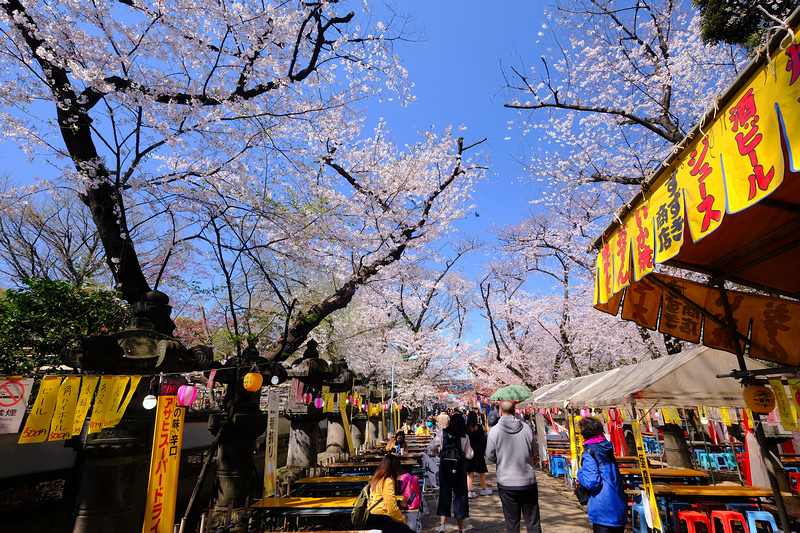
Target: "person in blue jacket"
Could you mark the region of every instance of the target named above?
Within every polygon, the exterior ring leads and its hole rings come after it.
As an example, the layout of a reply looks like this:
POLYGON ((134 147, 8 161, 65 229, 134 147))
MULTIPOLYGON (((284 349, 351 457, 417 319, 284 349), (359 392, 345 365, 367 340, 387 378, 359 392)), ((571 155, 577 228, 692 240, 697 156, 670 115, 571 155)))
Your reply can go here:
POLYGON ((578 483, 590 491, 590 498, 587 505, 588 519, 593 525, 593 533, 623 533, 627 520, 627 503, 618 466, 615 459, 613 446, 605 437, 602 423, 594 417, 585 417, 578 422, 578 428, 584 439, 584 451, 581 457, 581 466, 577 474, 578 483))

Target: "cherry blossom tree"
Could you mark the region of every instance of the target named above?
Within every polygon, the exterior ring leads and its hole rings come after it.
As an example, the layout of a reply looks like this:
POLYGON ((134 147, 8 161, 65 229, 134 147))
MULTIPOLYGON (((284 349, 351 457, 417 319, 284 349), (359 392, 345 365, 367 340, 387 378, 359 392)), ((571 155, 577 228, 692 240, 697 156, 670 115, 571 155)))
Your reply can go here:
POLYGON ((637 326, 621 324, 619 320, 591 309, 594 256, 588 251, 591 240, 603 230, 608 220, 684 136, 736 74, 745 57, 740 49, 703 44, 698 33, 698 18, 688 3, 654 0, 623 2, 612 0, 579 0, 575 2, 556 2, 539 36, 549 44, 536 67, 528 68, 522 63, 503 65, 507 83, 506 107, 517 110, 522 135, 531 147, 529 167, 533 179, 540 181, 537 213, 521 224, 499 231, 498 249, 517 263, 515 269, 496 269, 481 284, 483 305, 494 338, 489 352, 509 379, 523 379, 532 386, 555 379, 601 370, 611 365, 667 354, 666 341, 637 326), (532 275, 554 282, 557 294, 543 298, 526 292, 526 283, 532 275), (529 337, 546 346, 542 352, 530 346, 529 337), (538 371, 526 373, 527 364, 535 362, 538 371))

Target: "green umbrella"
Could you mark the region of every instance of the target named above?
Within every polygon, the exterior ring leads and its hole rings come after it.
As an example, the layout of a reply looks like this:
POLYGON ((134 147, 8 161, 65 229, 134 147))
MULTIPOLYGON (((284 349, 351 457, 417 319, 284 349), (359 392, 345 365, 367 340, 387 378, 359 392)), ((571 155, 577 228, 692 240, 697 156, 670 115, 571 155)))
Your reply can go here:
POLYGON ((501 400, 521 401, 529 398, 533 394, 528 389, 520 385, 509 385, 494 392, 490 397, 491 400, 501 400))

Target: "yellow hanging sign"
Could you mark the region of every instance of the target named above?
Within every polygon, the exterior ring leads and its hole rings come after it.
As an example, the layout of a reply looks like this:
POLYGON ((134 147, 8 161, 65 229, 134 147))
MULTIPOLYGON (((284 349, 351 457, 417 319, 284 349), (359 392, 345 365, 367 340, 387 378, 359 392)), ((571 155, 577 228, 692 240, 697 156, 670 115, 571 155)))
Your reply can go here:
POLYGON ((785 429, 793 431, 800 431, 798 424, 796 412, 786 393, 784 386, 780 378, 776 379, 768 379, 775 396, 781 423, 785 429))
POLYGON ((89 434, 100 433, 110 401, 116 376, 102 376, 97 390, 90 420, 89 434))
POLYGON ((91 405, 92 399, 99 380, 99 376, 82 376, 81 389, 76 406, 73 422, 72 432, 72 436, 80 435, 83 427, 85 419, 91 405))
POLYGON ((174 524, 179 467, 185 409, 177 404, 177 392, 182 380, 162 378, 158 399, 155 428, 151 456, 149 480, 143 528, 143 533, 173 533, 174 524))
POLYGON ((60 385, 50 426, 48 440, 53 441, 66 440, 72 437, 72 432, 74 421, 76 406, 80 391, 80 376, 67 376, 60 385))
MULTIPOLYGON (((106 412, 106 419, 102 427, 111 427, 115 426, 119 423, 135 393, 140 382, 142 376, 131 376, 127 393, 117 409, 112 413, 110 409, 106 412)), ((124 387, 122 389, 124 392, 124 387)))
POLYGON ((659 512, 655 496, 649 470, 649 466, 644 447, 640 424, 637 418, 632 418, 631 424, 634 437, 641 475, 649 502, 653 528, 658 529, 662 529, 659 512))
POLYGON ((36 443, 43 442, 47 439, 52 415, 54 410, 60 385, 62 380, 57 376, 45 376, 40 383, 40 387, 35 401, 19 439, 18 443, 36 443))
POLYGON ((349 453, 354 453, 354 447, 349 422, 347 418, 347 402, 345 401, 346 397, 343 393, 339 393, 339 406, 342 419, 342 422, 346 437, 348 445, 349 453))

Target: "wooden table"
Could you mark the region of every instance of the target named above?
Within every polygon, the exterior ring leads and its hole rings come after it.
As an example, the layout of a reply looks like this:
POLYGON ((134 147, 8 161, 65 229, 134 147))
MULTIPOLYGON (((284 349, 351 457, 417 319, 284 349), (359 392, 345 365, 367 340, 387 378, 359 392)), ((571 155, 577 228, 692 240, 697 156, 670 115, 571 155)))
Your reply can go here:
MULTIPOLYGON (((323 467, 334 472, 338 471, 345 472, 356 472, 360 471, 365 472, 374 472, 380 464, 380 462, 363 461, 361 462, 334 462, 323 467)), ((401 460, 401 466, 403 470, 409 472, 420 467, 416 460, 401 460)))
MULTIPOLYGON (((381 461, 385 454, 374 454, 371 453, 367 454, 363 454, 353 455, 349 458, 354 461, 381 461)), ((418 463, 423 457, 422 453, 416 452, 408 452, 410 453, 396 454, 396 456, 402 459, 416 460, 418 463)))
MULTIPOLYGON (((693 479, 697 481, 702 481, 707 483, 706 479, 711 476, 706 472, 692 469, 680 468, 649 468, 650 478, 655 478, 661 481, 668 479, 680 480, 693 479)), ((620 468, 620 473, 624 478, 641 477, 641 469, 638 467, 626 467, 624 466, 620 468)))
POLYGON ((369 481, 372 476, 350 476, 344 477, 338 476, 310 477, 302 478, 291 484, 296 487, 300 496, 310 496, 335 495, 332 493, 339 493, 346 492, 351 493, 360 491, 369 481))
POLYGON ((665 485, 653 485, 653 489, 656 496, 689 501, 699 499, 740 499, 763 498, 773 498, 773 493, 770 488, 754 486, 722 485, 702 485, 669 484, 665 485))
POLYGON ((252 509, 266 511, 269 515, 278 516, 301 516, 320 515, 343 514, 351 511, 356 500, 356 496, 340 496, 338 497, 295 497, 273 498, 264 498, 251 505, 252 509))

